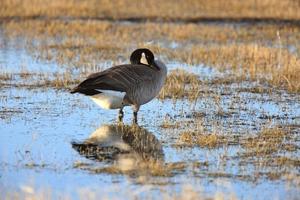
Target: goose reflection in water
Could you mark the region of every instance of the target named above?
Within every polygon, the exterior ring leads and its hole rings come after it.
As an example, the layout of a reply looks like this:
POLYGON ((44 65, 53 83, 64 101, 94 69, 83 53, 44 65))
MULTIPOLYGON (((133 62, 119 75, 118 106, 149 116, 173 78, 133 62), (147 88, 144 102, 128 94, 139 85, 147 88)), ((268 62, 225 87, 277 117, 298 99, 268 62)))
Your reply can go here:
POLYGON ((83 142, 72 142, 72 147, 79 152, 79 154, 84 156, 87 158, 100 161, 111 163, 123 170, 130 170, 138 167, 140 162, 149 161, 149 160, 163 162, 164 156, 162 146, 157 138, 151 133, 145 129, 137 126, 115 125, 102 125, 90 135, 88 139, 83 142))

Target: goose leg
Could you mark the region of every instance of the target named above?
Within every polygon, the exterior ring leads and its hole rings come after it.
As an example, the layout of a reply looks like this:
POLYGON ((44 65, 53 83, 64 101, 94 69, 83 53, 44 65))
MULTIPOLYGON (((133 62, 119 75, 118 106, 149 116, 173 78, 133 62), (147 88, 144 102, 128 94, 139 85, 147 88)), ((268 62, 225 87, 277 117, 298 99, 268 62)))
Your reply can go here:
POLYGON ((133 114, 133 124, 137 124, 137 111, 134 111, 133 114))
POLYGON ((122 122, 123 121, 124 111, 123 113, 123 108, 121 108, 119 109, 118 118, 118 122, 122 122))
POLYGON ((137 116, 139 110, 139 106, 138 105, 134 105, 133 108, 133 124, 137 124, 136 125, 138 124, 137 121, 138 123, 137 116))

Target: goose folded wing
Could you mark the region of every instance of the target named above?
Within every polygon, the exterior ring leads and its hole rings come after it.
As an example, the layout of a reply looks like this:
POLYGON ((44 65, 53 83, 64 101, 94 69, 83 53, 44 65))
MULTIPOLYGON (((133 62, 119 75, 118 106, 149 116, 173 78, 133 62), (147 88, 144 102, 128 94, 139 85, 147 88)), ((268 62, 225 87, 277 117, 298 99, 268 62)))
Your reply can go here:
POLYGON ((78 88, 86 89, 99 90, 111 90, 125 92, 129 89, 138 85, 142 82, 145 82, 153 80, 155 71, 152 67, 144 65, 119 65, 121 66, 116 66, 103 71, 98 73, 91 74, 86 80, 79 84, 78 88))

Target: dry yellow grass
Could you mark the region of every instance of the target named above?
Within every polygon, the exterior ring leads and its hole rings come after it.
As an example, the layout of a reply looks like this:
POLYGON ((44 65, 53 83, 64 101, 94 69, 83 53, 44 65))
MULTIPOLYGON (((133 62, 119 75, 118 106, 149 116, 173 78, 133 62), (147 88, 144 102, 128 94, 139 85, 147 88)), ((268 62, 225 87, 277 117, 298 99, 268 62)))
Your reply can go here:
POLYGON ((171 71, 167 77, 166 82, 159 95, 159 98, 163 99, 167 98, 171 98, 176 99, 186 97, 190 100, 192 101, 197 99, 199 95, 201 82, 199 80, 198 76, 194 74, 186 72, 185 70, 173 70, 175 71, 171 71))
POLYGON ((180 127, 180 123, 178 122, 176 122, 174 123, 169 120, 165 119, 161 125, 160 126, 161 128, 168 129, 172 128, 173 129, 178 129, 180 127))
POLYGON ((72 77, 71 77, 69 73, 64 73, 61 75, 57 75, 54 80, 49 80, 45 79, 40 82, 40 85, 48 86, 49 87, 62 88, 66 88, 70 87, 70 85, 78 84, 81 81, 77 79, 75 79, 72 77))
POLYGON ((299 9, 300 5, 299 1, 291 0, 286 0, 282 1, 278 0, 263 0, 259 1, 253 0, 246 1, 234 0, 230 0, 225 2, 220 0, 213 0, 209 1, 201 0, 189 0, 185 1, 181 0, 167 0, 162 2, 158 0, 149 1, 143 0, 122 0, 124 1, 116 0, 109 1, 107 0, 91 0, 87 1, 65 0, 6 0, 1 0, 0 17, 20 16, 18 17, 34 17, 38 16, 49 17, 86 17, 109 18, 118 19, 123 18, 138 18, 187 19, 210 18, 267 18, 298 19, 300 18, 299 9))
POLYGON ((288 136, 289 138, 288 132, 285 131, 279 128, 274 128, 272 129, 268 129, 262 130, 260 134, 254 137, 250 137, 245 139, 244 142, 241 143, 243 147, 247 150, 244 155, 249 156, 266 156, 282 151, 293 151, 297 149, 291 148, 290 144, 287 144, 286 141, 288 141, 288 136))
POLYGON ((216 134, 217 133, 210 133, 208 134, 199 132, 187 131, 182 133, 181 134, 179 139, 179 143, 180 142, 186 145, 198 145, 203 148, 214 148, 218 147, 222 145, 227 145, 229 140, 225 136, 216 134))
MULTIPOLYGON (((131 24, 94 20, 78 20, 66 21, 61 19, 27 20, 22 21, 14 20, 2 23, 7 37, 13 39, 18 36, 24 37, 30 45, 35 44, 31 49, 43 59, 53 60, 62 65, 66 65, 70 67, 75 67, 87 74, 93 71, 95 65, 106 60, 113 60, 115 64, 128 62, 128 56, 134 48, 146 46, 154 50, 157 55, 164 55, 170 60, 176 60, 193 64, 202 63, 221 69, 233 69, 233 73, 242 80, 248 79, 265 81, 272 85, 294 92, 300 92, 300 85, 297 78, 300 68, 299 60, 300 50, 300 28, 296 25, 284 24, 280 25, 272 24, 261 24, 241 26, 236 26, 214 24, 166 23, 135 23, 131 24), (173 49, 160 44, 168 44, 173 41, 178 42, 178 47, 173 49), (145 44, 150 41, 155 41, 149 45, 145 44), (288 48, 294 48, 293 52, 288 48)), ((55 8, 60 7, 59 3, 53 3, 55 8)), ((269 0, 265 5, 272 2, 283 3, 269 0)), ((36 0, 38 5, 43 4, 36 0)), ((71 6, 74 2, 68 1, 71 6)), ((180 97, 181 95, 174 94, 172 95, 180 97)), ((171 95, 164 95, 170 98, 171 95)))
POLYGON ((292 54, 286 49, 274 48, 253 44, 232 44, 230 45, 221 45, 219 46, 206 48, 202 47, 193 47, 189 52, 189 54, 183 54, 180 52, 173 52, 175 58, 179 58, 183 61, 192 60, 197 63, 204 63, 210 66, 214 66, 223 69, 231 69, 235 72, 237 76, 248 77, 253 80, 260 80, 265 81, 275 86, 287 89, 292 92, 300 92, 300 85, 298 77, 300 73, 300 59, 297 55, 292 54))
POLYGON ((130 24, 97 20, 74 20, 70 21, 64 20, 27 20, 21 21, 15 20, 4 22, 5 32, 9 32, 8 36, 25 36, 31 38, 42 39, 49 39, 42 44, 51 46, 50 47, 65 48, 80 48, 88 46, 98 46, 104 49, 113 49, 117 47, 125 47, 130 43, 139 44, 143 42, 160 40, 169 41, 175 40, 181 43, 192 41, 193 45, 208 46, 219 44, 252 43, 274 45, 278 45, 278 41, 277 31, 280 31, 281 38, 283 47, 286 48, 286 45, 296 45, 300 38, 299 33, 300 29, 299 26, 286 24, 279 25, 273 24, 259 24, 240 26, 235 26, 215 24, 167 23, 155 23, 151 22, 141 23, 134 23, 130 24))
POLYGON ((292 158, 281 156, 277 157, 276 157, 274 162, 275 162, 276 165, 283 166, 294 166, 299 167, 300 165, 300 159, 298 158, 292 158))

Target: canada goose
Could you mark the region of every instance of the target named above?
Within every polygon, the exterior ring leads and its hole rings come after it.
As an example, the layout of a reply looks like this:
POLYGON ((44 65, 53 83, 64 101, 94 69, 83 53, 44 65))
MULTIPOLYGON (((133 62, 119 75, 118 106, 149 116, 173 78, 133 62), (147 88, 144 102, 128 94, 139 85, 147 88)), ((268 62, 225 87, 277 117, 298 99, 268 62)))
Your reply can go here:
POLYGON ((137 116, 140 106, 152 100, 160 91, 165 81, 167 73, 167 67, 160 61, 154 59, 154 55, 149 49, 141 48, 132 52, 130 59, 131 64, 127 64, 115 66, 100 72, 89 75, 87 79, 82 82, 70 92, 73 93, 81 93, 90 96, 97 104, 106 109, 119 109, 118 121, 123 121, 123 107, 131 105, 133 108, 133 123, 137 124, 137 116), (147 63, 142 63, 141 59, 143 55, 145 56, 147 63))

